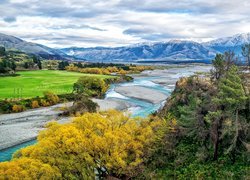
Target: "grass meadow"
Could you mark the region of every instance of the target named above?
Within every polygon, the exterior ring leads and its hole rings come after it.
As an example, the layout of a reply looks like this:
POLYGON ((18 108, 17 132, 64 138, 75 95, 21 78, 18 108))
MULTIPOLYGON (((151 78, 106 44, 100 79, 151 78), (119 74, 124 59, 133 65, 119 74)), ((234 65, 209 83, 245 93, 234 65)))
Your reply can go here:
POLYGON ((68 93, 72 92, 73 84, 77 81, 79 77, 84 76, 88 76, 104 78, 110 78, 113 76, 101 75, 89 74, 85 74, 74 72, 61 71, 55 70, 37 70, 35 71, 28 71, 16 72, 21 76, 11 77, 0 77, 0 99, 13 98, 29 98, 39 96, 43 96, 43 91, 51 91, 57 94, 61 94, 68 93))

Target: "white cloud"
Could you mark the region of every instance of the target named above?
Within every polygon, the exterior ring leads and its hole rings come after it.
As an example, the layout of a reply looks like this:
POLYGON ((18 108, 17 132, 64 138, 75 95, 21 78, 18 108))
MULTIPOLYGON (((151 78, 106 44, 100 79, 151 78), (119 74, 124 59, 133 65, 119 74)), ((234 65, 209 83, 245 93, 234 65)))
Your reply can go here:
POLYGON ((1 16, 0 21, 0 32, 13 35, 32 42, 41 43, 53 47, 76 46, 117 46, 148 41, 165 41, 171 39, 190 39, 198 41, 203 41, 214 38, 233 35, 233 34, 247 32, 250 28, 250 16, 249 12, 250 4, 249 0, 240 0, 236 1, 232 0, 226 1, 208 0, 182 0, 178 1, 162 0, 111 0, 107 1, 103 0, 40 0, 4 0, 0 7, 1 16))

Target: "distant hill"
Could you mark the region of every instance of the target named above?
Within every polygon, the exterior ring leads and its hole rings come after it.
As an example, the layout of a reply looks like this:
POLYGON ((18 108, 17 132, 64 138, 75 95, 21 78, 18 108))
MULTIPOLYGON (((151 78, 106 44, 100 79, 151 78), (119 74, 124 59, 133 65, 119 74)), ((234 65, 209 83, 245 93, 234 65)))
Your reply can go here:
POLYGON ((23 52, 29 54, 33 54, 41 57, 47 59, 64 59, 68 57, 68 56, 59 50, 47 47, 43 45, 38 44, 25 41, 16 37, 0 33, 0 46, 4 46, 7 49, 15 49, 23 52))

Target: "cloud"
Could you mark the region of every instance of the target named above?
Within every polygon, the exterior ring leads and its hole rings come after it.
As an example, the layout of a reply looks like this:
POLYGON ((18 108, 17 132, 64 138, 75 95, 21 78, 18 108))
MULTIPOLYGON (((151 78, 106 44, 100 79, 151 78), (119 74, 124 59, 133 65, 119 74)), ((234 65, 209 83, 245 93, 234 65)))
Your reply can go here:
POLYGON ((24 39, 30 41, 54 47, 75 46, 81 46, 85 47, 94 46, 117 46, 148 41, 166 41, 170 39, 190 39, 198 41, 225 36, 230 36, 234 34, 247 32, 250 28, 250 15, 249 11, 250 5, 250 0, 240 0, 236 1, 232 0, 225 1, 211 0, 182 0, 178 1, 166 0, 139 0, 135 2, 134 0, 111 0, 107 1, 103 0, 14 0, 0 0, 1 5, 0 10, 2 19, 0 19, 0 32, 13 35, 24 39))
POLYGON ((52 26, 51 29, 59 30, 68 29, 89 29, 99 31, 106 31, 106 29, 104 29, 96 27, 83 24, 82 25, 68 24, 66 25, 52 26))

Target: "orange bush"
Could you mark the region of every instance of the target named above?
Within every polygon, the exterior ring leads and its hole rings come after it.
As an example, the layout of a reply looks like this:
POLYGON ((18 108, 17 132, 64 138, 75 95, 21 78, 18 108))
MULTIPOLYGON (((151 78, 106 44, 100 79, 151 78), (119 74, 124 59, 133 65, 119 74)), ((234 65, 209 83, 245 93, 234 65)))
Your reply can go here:
POLYGON ((22 105, 13 105, 12 110, 14 112, 21 112, 25 110, 25 107, 22 105))
POLYGON ((36 108, 40 107, 38 101, 34 100, 33 102, 32 100, 31 106, 32 108, 36 108))

